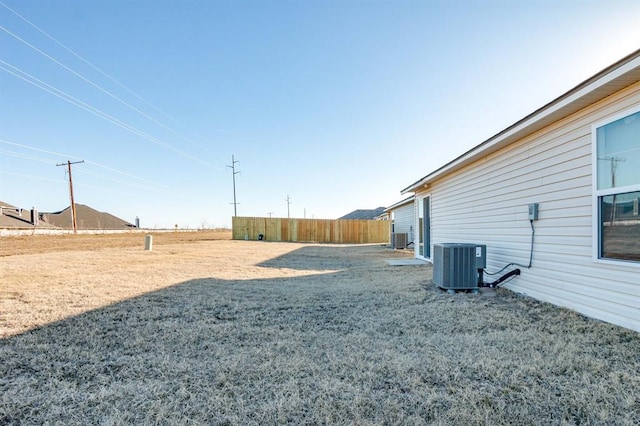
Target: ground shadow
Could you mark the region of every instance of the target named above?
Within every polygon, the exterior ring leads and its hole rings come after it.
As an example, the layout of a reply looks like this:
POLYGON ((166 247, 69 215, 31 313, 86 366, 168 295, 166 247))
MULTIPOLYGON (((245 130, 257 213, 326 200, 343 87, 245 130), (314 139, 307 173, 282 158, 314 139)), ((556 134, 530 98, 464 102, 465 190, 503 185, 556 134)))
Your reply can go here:
POLYGON ((456 424, 552 424, 557 423, 632 424, 640 415, 636 399, 623 397, 640 393, 637 375, 640 342, 637 333, 594 321, 555 307, 523 299, 505 291, 504 297, 487 299, 444 295, 434 290, 424 291, 430 280, 425 266, 392 267, 385 263, 386 253, 370 254, 366 247, 307 246, 262 263, 262 267, 327 271, 300 276, 242 280, 194 279, 0 340, 0 424, 184 424, 284 424, 358 423, 377 424, 427 423, 456 424))
MULTIPOLYGON (((0 424, 30 422, 76 424, 99 423, 174 423, 192 419, 196 423, 243 423, 268 417, 272 423, 280 423, 278 406, 291 399, 286 394, 300 388, 307 392, 320 392, 314 383, 296 384, 307 377, 321 377, 327 366, 327 348, 338 345, 345 335, 366 333, 367 324, 359 321, 371 309, 357 305, 360 298, 372 298, 370 294, 350 284, 354 268, 374 268, 390 271, 384 262, 355 247, 304 247, 259 265, 271 268, 294 268, 338 271, 287 278, 238 280, 204 279, 192 280, 33 329, 23 334, 0 340, 0 424), (341 259, 349 252, 349 260, 341 259)), ((312 404, 313 398, 308 394, 304 400, 290 401, 295 407, 284 410, 291 416, 298 410, 303 419, 311 414, 301 404, 312 404)), ((343 376, 349 368, 348 361, 339 368, 343 376)))
POLYGON ((390 249, 387 245, 383 245, 384 249, 380 250, 380 244, 364 245, 328 245, 315 244, 302 247, 280 256, 275 257, 256 265, 267 268, 285 268, 299 270, 344 270, 352 268, 375 267, 379 266, 387 259, 402 259, 411 257, 412 253, 390 249))

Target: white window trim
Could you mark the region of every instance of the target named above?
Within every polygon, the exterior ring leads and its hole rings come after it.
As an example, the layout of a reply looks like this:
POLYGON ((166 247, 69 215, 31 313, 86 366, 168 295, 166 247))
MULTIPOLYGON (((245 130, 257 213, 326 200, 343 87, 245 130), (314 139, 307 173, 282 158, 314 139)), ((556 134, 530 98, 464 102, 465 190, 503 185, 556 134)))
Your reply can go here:
POLYGON ((636 113, 640 112, 640 105, 636 105, 592 124, 591 129, 592 161, 592 260, 597 263, 621 266, 621 265, 633 267, 640 269, 640 262, 616 259, 608 259, 599 257, 600 239, 599 208, 598 197, 621 193, 640 191, 640 184, 621 187, 598 190, 597 185, 597 165, 597 129, 610 123, 636 113))

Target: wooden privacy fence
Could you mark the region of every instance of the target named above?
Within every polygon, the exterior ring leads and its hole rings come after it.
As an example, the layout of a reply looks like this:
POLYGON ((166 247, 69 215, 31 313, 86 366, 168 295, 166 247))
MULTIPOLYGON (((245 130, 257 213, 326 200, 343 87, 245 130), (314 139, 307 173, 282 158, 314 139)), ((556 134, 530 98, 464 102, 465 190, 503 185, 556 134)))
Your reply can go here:
POLYGON ((267 241, 314 242, 331 243, 389 243, 389 221, 375 220, 345 220, 311 219, 266 218, 256 217, 232 217, 233 239, 241 240, 243 239, 258 240, 260 235, 267 241))

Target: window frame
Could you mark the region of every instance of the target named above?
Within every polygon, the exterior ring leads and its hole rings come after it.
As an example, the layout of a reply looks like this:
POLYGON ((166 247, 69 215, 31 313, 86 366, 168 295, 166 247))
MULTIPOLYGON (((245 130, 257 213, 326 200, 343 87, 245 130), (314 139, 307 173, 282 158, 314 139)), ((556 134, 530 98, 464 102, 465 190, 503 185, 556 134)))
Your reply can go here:
MULTIPOLYGON (((416 194, 414 201, 415 221, 414 239, 415 239, 414 249, 415 257, 429 261, 431 261, 433 256, 432 243, 433 245, 432 226, 431 228, 432 220, 432 202, 433 200, 431 192, 426 192, 428 193, 416 194), (425 241, 422 240, 426 234, 425 233, 424 222, 422 230, 420 227, 420 209, 424 207, 424 200, 429 197, 429 212, 428 210, 429 226, 429 244, 428 251, 425 245, 425 241), (423 252, 421 255, 420 251, 421 243, 423 248, 423 252), (427 251, 429 252, 429 257, 425 256, 427 251)), ((424 220, 425 216, 424 210, 422 219, 424 220)))
POLYGON ((640 268, 640 261, 609 258, 601 257, 601 245, 602 239, 600 223, 601 214, 600 209, 600 198, 605 196, 621 194, 640 191, 640 182, 634 184, 621 187, 615 187, 603 189, 598 189, 598 169, 597 130, 602 127, 621 119, 640 112, 640 103, 593 123, 591 127, 592 163, 592 258, 594 262, 605 264, 630 266, 640 268))

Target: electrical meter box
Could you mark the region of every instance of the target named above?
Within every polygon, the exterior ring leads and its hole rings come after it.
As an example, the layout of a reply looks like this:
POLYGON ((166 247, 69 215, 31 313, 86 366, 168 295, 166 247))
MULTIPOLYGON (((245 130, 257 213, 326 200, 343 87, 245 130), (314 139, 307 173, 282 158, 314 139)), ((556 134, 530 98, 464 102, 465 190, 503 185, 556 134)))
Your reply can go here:
POLYGON ((533 203, 528 205, 528 219, 531 220, 538 220, 538 203, 533 203))

